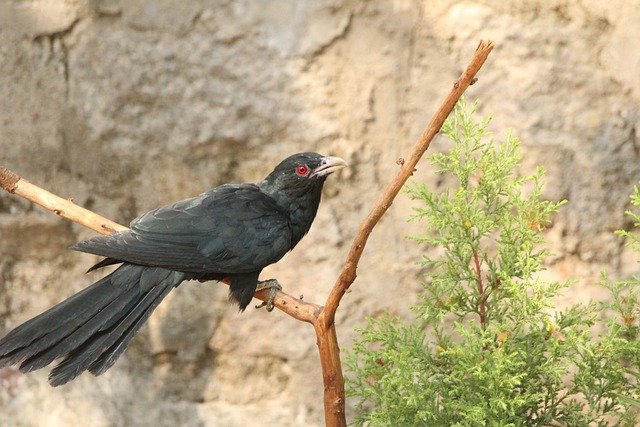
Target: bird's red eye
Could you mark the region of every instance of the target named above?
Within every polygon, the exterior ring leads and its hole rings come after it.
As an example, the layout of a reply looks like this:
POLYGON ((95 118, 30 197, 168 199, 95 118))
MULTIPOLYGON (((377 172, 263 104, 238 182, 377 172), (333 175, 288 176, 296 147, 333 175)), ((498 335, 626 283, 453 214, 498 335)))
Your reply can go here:
POLYGON ((306 166, 302 165, 301 165, 297 167, 296 172, 298 175, 302 176, 306 176, 308 172, 308 168, 306 166))

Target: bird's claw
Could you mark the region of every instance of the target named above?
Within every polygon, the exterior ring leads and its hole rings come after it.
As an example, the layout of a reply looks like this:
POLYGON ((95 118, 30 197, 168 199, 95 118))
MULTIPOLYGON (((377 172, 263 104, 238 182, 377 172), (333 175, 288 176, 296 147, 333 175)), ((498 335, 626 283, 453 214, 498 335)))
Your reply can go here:
POLYGON ((267 289, 269 289, 269 295, 267 301, 259 304, 254 307, 257 309, 265 307, 268 312, 271 312, 274 308, 273 302, 277 294, 277 292, 282 290, 282 287, 276 279, 271 279, 263 281, 259 281, 255 292, 267 289))

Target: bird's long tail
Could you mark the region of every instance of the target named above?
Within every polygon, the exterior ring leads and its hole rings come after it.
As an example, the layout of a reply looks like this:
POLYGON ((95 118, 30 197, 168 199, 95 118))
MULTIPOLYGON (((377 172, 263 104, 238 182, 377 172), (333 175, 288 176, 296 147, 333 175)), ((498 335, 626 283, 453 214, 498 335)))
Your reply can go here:
POLYGON ((57 386, 72 380, 87 369, 96 376, 110 368, 124 350, 134 335, 170 290, 185 280, 185 274, 165 269, 124 264, 112 273, 80 292, 14 329, 0 340, 0 367, 20 363, 20 371, 27 372, 44 367, 57 358, 65 357, 50 373, 49 381, 52 386, 57 386))

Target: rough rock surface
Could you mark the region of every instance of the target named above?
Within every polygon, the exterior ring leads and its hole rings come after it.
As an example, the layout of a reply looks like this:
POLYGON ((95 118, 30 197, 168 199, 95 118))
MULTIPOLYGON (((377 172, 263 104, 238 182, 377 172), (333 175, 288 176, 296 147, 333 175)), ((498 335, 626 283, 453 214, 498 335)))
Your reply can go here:
MULTIPOLYGON (((582 279, 570 298, 590 298, 599 270, 605 266, 614 276, 637 273, 637 263, 611 231, 630 225, 623 215, 632 185, 640 180, 640 4, 637 0, 435 1, 299 1, 41 0, 0 2, 0 162, 34 182, 122 223, 155 206, 187 197, 224 182, 259 180, 285 155, 311 150, 343 156, 353 166, 329 181, 316 223, 299 247, 262 276, 279 278, 289 292, 322 303, 361 220, 397 167, 396 159, 405 154, 482 37, 493 39, 498 44, 468 96, 482 99, 481 113, 492 113, 497 134, 511 126, 524 143, 526 171, 540 164, 549 171, 546 198, 569 199, 548 235, 554 255, 547 274, 551 277, 582 279)), ((180 287, 164 302, 115 367, 98 379, 86 374, 69 385, 52 390, 46 382, 46 371, 22 376, 13 369, 1 370, 0 411, 3 426, 173 426, 322 425, 321 380, 312 329, 277 312, 249 311, 241 316, 227 302, 225 286, 189 283, 180 287)), ((93 233, 4 193, 0 195, 0 332, 5 331, 87 285, 95 276, 82 273, 97 259, 65 250, 74 242, 93 233)), ((356 325, 362 325, 364 316, 388 309, 404 314, 418 287, 420 247, 404 238, 420 228, 406 222, 412 205, 402 194, 373 234, 360 267, 358 279, 339 311, 338 328, 342 347, 348 347, 356 325)), ((425 161, 414 178, 437 184, 425 161)), ((431 149, 447 149, 440 138, 431 149)))

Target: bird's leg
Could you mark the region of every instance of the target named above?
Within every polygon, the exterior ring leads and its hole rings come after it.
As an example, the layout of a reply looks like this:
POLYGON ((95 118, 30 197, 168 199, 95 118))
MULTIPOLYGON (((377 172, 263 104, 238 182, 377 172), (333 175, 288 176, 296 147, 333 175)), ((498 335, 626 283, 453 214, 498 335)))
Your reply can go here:
POLYGON ((265 307, 268 312, 272 311, 274 307, 273 302, 278 291, 282 291, 282 287, 276 279, 270 279, 263 281, 259 281, 255 292, 260 291, 265 289, 269 289, 269 295, 267 301, 255 306, 257 309, 260 308, 265 307))

